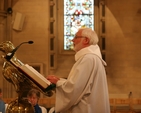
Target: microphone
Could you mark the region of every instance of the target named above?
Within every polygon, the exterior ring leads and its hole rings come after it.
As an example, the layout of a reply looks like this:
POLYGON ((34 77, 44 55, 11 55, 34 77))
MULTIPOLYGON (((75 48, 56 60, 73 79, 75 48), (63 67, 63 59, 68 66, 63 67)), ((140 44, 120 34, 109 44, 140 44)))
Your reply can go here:
POLYGON ((13 51, 7 54, 5 58, 8 60, 9 60, 13 57, 15 53, 21 45, 26 43, 31 44, 33 44, 33 41, 29 41, 27 42, 23 42, 20 44, 14 49, 13 50, 13 51))

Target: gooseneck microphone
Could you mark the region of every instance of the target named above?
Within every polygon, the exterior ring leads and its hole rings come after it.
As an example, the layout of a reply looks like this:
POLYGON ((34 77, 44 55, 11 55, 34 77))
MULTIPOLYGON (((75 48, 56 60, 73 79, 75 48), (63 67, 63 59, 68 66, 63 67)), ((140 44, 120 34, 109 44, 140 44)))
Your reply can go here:
POLYGON ((21 45, 26 44, 24 43, 33 44, 33 41, 29 41, 27 42, 23 42, 20 44, 14 49, 13 50, 13 51, 7 54, 5 58, 8 60, 9 60, 13 57, 15 53, 21 45))

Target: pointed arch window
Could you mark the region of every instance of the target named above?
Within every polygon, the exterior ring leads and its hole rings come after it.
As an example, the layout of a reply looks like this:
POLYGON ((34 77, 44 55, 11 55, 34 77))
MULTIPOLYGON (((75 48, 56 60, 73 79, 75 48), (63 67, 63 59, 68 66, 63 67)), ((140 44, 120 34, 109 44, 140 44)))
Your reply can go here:
POLYGON ((73 48, 71 40, 73 39, 74 35, 79 28, 82 27, 87 27, 91 28, 97 32, 98 36, 100 36, 100 13, 99 8, 100 4, 99 0, 56 0, 57 4, 57 29, 57 35, 58 41, 57 45, 59 46, 59 53, 62 54, 74 54, 76 53, 72 50, 73 48), (65 7, 62 7, 63 6, 65 7))

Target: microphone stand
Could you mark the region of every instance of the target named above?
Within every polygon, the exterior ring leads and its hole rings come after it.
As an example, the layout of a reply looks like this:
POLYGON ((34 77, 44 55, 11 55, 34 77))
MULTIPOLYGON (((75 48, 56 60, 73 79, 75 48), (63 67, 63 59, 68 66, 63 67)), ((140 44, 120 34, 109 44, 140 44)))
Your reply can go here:
POLYGON ((33 41, 29 41, 27 42, 23 42, 20 44, 14 49, 13 50, 13 51, 9 53, 4 57, 9 61, 10 61, 12 57, 13 57, 15 53, 19 48, 20 46, 26 43, 31 44, 33 44, 33 41))

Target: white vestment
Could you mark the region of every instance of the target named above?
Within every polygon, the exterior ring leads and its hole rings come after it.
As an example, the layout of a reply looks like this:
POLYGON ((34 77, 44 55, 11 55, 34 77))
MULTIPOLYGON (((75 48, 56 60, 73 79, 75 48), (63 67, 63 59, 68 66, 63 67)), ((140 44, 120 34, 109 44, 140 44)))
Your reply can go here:
POLYGON ((103 113, 110 113, 110 109, 108 91, 106 75, 105 70, 104 64, 105 65, 107 64, 102 60, 100 50, 98 46, 99 45, 91 45, 91 46, 84 48, 77 52, 75 56, 76 63, 73 66, 67 79, 61 79, 57 82, 56 87, 56 98, 55 109, 56 113, 103 113))

